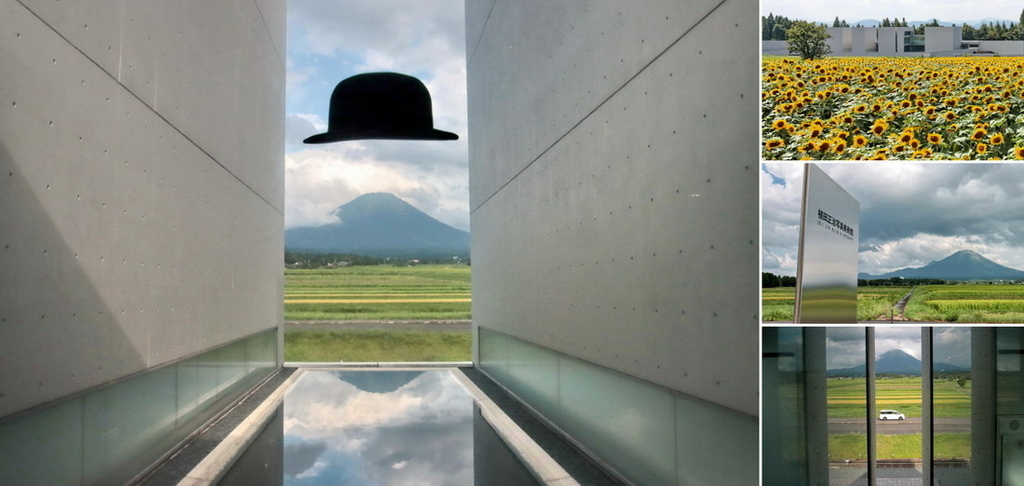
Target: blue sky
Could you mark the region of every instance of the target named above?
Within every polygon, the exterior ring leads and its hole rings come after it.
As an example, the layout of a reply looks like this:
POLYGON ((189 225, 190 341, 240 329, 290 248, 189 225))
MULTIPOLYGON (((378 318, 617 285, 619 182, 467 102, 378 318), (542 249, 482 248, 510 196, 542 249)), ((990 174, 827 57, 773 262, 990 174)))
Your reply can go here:
MULTIPOLYGON (((860 202, 859 271, 875 275, 908 267, 919 267, 963 249, 973 250, 1000 264, 1024 270, 1024 164, 953 163, 949 162, 923 163, 904 162, 883 164, 848 163, 818 163, 821 168, 860 202)), ((789 162, 763 163, 761 175, 762 210, 762 271, 795 276, 798 243, 803 164, 789 162)))
POLYGON ((464 18, 463 0, 348 0, 344 2, 326 2, 314 0, 288 0, 286 140, 286 227, 326 224, 335 221, 331 211, 364 193, 389 191, 445 223, 464 230, 469 230, 464 18), (354 74, 389 71, 412 75, 424 82, 433 97, 434 127, 459 134, 459 141, 361 141, 305 146, 301 139, 326 130, 329 99, 335 84, 354 74))
POLYGON ((908 21, 938 19, 943 21, 960 22, 991 18, 1003 19, 1016 21, 1024 8, 1024 3, 1005 0, 997 0, 982 2, 973 2, 957 0, 851 0, 844 2, 822 2, 818 0, 761 0, 761 14, 775 13, 796 20, 826 21, 830 22, 837 16, 852 23, 864 19, 904 18, 908 21))

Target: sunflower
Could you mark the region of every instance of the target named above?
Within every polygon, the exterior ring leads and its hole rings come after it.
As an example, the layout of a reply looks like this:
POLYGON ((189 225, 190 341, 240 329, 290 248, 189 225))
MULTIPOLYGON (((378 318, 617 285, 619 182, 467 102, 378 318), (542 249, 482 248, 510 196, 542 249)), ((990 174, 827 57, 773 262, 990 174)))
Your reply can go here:
POLYGON ((941 135, 936 133, 930 133, 927 135, 927 139, 929 143, 934 145, 941 144, 943 140, 941 135))
POLYGON ((784 130, 787 124, 787 121, 783 119, 777 119, 772 122, 772 127, 777 130, 784 130))
POLYGON ((832 145, 831 141, 827 140, 822 140, 824 141, 820 141, 816 146, 816 149, 821 152, 827 152, 831 149, 833 145, 832 145))
POLYGON ((879 119, 873 125, 870 131, 876 135, 880 135, 887 130, 888 126, 883 120, 879 119))
POLYGON ((983 128, 977 128, 971 135, 970 137, 972 140, 979 141, 983 139, 987 133, 987 132, 988 131, 983 128))
POLYGON ((1014 157, 1015 159, 1020 160, 1024 160, 1024 147, 1016 147, 1013 149, 1014 157))
POLYGON ((947 111, 943 116, 947 121, 951 121, 956 120, 957 116, 954 112, 950 111, 947 111))
POLYGON ((900 143, 905 144, 910 142, 913 138, 913 133, 905 131, 899 136, 899 138, 898 139, 900 143))
POLYGON ((834 143, 833 150, 835 153, 840 154, 844 152, 847 146, 847 144, 844 140, 840 139, 834 139, 833 142, 834 143))
POLYGON ((863 113, 867 111, 868 109, 867 105, 862 104, 856 106, 853 111, 856 113, 863 113))
POLYGON ((990 141, 991 145, 996 146, 1001 144, 1004 142, 1004 138, 1002 134, 996 133, 998 134, 995 134, 990 137, 990 141))
POLYGON ((769 140, 765 143, 765 147, 769 150, 773 150, 783 146, 784 145, 784 141, 778 138, 769 140))
POLYGON ((869 140, 865 137, 861 135, 856 135, 853 139, 852 146, 856 148, 862 147, 866 145, 868 141, 869 140))
POLYGON ((975 148, 976 152, 980 154, 984 154, 987 153, 988 147, 985 143, 978 143, 975 148))

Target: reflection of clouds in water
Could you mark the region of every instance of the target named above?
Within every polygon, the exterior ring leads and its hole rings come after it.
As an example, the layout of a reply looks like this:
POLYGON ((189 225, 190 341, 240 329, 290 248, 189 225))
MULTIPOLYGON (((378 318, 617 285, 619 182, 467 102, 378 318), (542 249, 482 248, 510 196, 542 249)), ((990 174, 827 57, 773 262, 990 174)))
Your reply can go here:
POLYGON ((286 440, 284 446, 284 455, 290 459, 284 464, 284 474, 289 477, 308 475, 309 470, 318 464, 317 459, 327 449, 327 444, 322 441, 314 441, 306 442, 296 438, 299 441, 293 440, 286 440))
MULTIPOLYGON (((288 478, 290 484, 393 484, 471 484, 473 479, 472 464, 472 399, 448 371, 426 372, 403 385, 385 386, 361 383, 359 387, 340 379, 330 372, 312 372, 308 371, 290 391, 285 402, 284 430, 286 435, 286 452, 294 451, 301 454, 294 459, 286 453, 285 466, 287 472, 299 471, 288 478), (325 444, 329 450, 313 455, 315 444, 325 444), (399 388, 383 393, 370 393, 359 389, 392 389, 399 388)), ((369 371, 354 375, 352 371, 338 375, 352 381, 364 378, 387 377, 387 371, 369 371)))

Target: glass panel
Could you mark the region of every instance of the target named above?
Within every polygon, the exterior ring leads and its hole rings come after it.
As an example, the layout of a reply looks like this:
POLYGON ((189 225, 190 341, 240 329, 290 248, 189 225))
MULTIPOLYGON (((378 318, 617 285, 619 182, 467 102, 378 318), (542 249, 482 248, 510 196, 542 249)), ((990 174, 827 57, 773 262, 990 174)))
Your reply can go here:
POLYGON ((553 351, 512 338, 508 338, 509 366, 508 364, 509 381, 506 385, 521 399, 550 420, 558 422, 560 414, 559 393, 559 355, 553 351))
POLYGON ((765 486, 776 485, 807 485, 806 433, 804 419, 803 329, 792 328, 763 328, 762 361, 762 482, 765 486))
POLYGON ((500 333, 494 332, 482 326, 478 328, 479 350, 479 363, 482 370, 486 372, 497 381, 504 382, 508 380, 508 365, 509 361, 508 350, 508 342, 510 338, 500 333))
POLYGON ((676 435, 678 444, 677 465, 679 485, 708 484, 731 484, 736 485, 757 484, 758 468, 748 459, 757 457, 758 420, 754 417, 746 416, 700 401, 676 395, 676 435))
POLYGON ((918 481, 922 480, 922 433, 921 328, 912 326, 876 327, 875 332, 875 345, 876 427, 877 475, 879 484, 897 484, 892 481, 918 481))
POLYGON ((1024 334, 1019 327, 999 327, 996 332, 997 361, 996 378, 996 397, 999 441, 1001 451, 999 459, 1001 475, 1004 485, 1017 485, 1024 484, 1024 334))
POLYGON ((934 426, 933 467, 935 481, 940 484, 969 484, 971 480, 971 412, 972 408, 971 339, 971 328, 932 328, 933 354, 933 422, 934 426))
POLYGON ((561 427, 618 471, 636 484, 671 484, 675 482, 675 409, 674 398, 669 392, 623 375, 579 360, 561 356, 559 378, 563 418, 561 427))
POLYGON ((830 484, 834 486, 862 484, 867 480, 867 397, 865 328, 826 328, 826 355, 829 468, 830 484))
POLYGON ((154 458, 152 454, 174 444, 170 434, 175 425, 177 413, 176 398, 176 371, 173 366, 155 370, 84 396, 84 473, 86 484, 117 484, 126 482, 149 464, 154 458))
POLYGON ((24 418, 0 424, 0 484, 11 485, 48 484, 81 484, 83 456, 82 443, 82 398, 76 398, 38 412, 24 418))

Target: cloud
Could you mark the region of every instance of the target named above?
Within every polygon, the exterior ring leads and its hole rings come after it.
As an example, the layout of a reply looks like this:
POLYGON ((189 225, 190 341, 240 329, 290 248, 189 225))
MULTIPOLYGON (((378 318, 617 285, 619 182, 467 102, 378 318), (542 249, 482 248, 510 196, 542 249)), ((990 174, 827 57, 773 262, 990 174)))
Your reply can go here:
POLYGON ((444 159, 447 148, 428 145, 417 146, 413 141, 364 141, 321 146, 291 153, 286 156, 286 198, 285 227, 312 226, 336 222, 333 212, 336 208, 363 194, 374 192, 387 192, 398 196, 429 215, 457 228, 469 230, 468 185, 464 160, 447 163, 428 163, 420 161, 444 159))
POLYGON ((355 0, 344 2, 323 2, 312 0, 289 1, 288 88, 286 127, 286 228, 334 223, 333 212, 337 207, 367 192, 387 192, 397 195, 433 217, 459 229, 469 230, 467 117, 464 24, 464 6, 461 0, 408 1, 392 0, 355 0), (373 71, 394 71, 413 75, 423 81, 431 94, 435 127, 460 134, 460 140, 452 142, 420 141, 360 141, 311 146, 302 144, 303 138, 325 131, 330 95, 338 81, 356 74, 373 71))
POLYGON ((472 398, 448 372, 425 372, 405 383, 390 383, 397 386, 372 386, 384 372, 352 372, 339 376, 330 372, 307 372, 289 392, 285 402, 284 430, 288 444, 296 444, 285 452, 300 452, 302 463, 288 470, 317 484, 328 481, 341 484, 467 484, 472 482, 473 432, 472 398), (325 444, 327 448, 314 455, 316 447, 302 444, 325 444), (358 380, 367 380, 363 387, 377 392, 367 392, 355 386, 358 380))
MULTIPOLYGON (((945 257, 960 249, 971 249, 1006 266, 1024 269, 1024 213, 1019 208, 1024 207, 1024 167, 1014 164, 943 163, 939 164, 837 164, 821 163, 820 167, 860 202, 860 272, 879 274, 907 267, 917 267, 945 257)), ((767 170, 786 180, 786 185, 772 184, 772 175, 762 173, 762 240, 765 271, 794 275, 796 253, 799 235, 798 222, 802 177, 791 164, 765 164, 767 170)))
POLYGON ((767 16, 769 12, 796 20, 832 21, 836 16, 852 23, 862 20, 870 19, 881 20, 885 18, 905 18, 908 22, 936 18, 943 21, 969 21, 987 17, 1002 18, 1008 20, 1017 20, 1021 12, 1021 4, 1007 0, 998 0, 986 3, 984 11, 980 11, 975 4, 954 0, 856 0, 838 3, 834 2, 820 2, 816 0, 765 0, 760 3, 763 15, 767 16))

